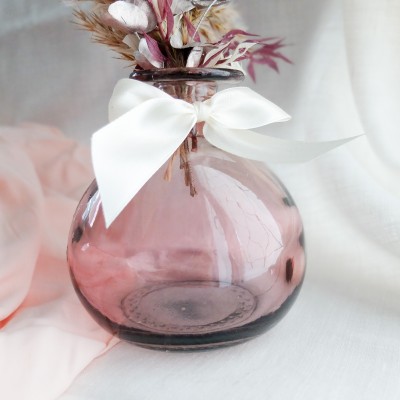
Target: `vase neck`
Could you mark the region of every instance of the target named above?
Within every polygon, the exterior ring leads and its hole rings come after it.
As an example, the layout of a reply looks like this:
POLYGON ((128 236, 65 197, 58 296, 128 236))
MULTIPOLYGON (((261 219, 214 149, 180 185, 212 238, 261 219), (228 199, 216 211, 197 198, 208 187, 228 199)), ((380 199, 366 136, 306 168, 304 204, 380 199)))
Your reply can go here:
POLYGON ((181 99, 190 103, 193 103, 207 100, 215 94, 217 90, 217 81, 234 82, 238 82, 244 79, 244 74, 240 71, 231 69, 203 68, 170 68, 168 69, 149 70, 139 71, 134 71, 129 78, 149 83, 175 98, 181 99))
POLYGON ((207 81, 182 81, 174 82, 153 82, 152 84, 159 89, 173 97, 179 99, 183 100, 189 103, 201 102, 206 100, 212 97, 216 92, 218 87, 217 82, 207 81))

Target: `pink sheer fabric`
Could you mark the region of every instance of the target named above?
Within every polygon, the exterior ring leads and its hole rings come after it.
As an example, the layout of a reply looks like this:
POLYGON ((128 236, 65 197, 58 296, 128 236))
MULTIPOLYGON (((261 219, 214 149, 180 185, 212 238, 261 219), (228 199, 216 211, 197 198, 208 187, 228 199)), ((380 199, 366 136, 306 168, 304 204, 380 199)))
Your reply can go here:
POLYGON ((92 178, 89 152, 87 148, 65 137, 55 128, 32 124, 26 124, 14 128, 0 127, 0 343, 1 399, 53 399, 60 395, 84 367, 116 342, 92 320, 80 304, 71 284, 66 263, 65 249, 70 222, 78 200, 92 178))

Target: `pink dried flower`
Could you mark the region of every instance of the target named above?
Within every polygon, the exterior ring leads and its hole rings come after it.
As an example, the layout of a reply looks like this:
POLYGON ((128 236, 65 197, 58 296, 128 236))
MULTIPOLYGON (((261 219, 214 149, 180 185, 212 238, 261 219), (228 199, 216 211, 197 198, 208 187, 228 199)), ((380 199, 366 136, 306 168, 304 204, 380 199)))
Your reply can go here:
POLYGON ((134 52, 135 58, 139 66, 144 69, 158 68, 162 68, 164 64, 165 58, 159 49, 157 41, 145 34, 143 39, 142 37, 139 42, 137 51, 134 52))
POLYGON ((255 81, 255 64, 267 65, 279 73, 278 65, 276 60, 280 59, 286 62, 290 63, 292 62, 278 50, 285 46, 282 39, 268 38, 261 38, 257 35, 252 34, 238 29, 227 32, 220 41, 210 48, 205 56, 201 66, 206 67, 228 67, 233 64, 245 60, 249 61, 247 69, 251 78, 255 81))
POLYGON ((266 38, 259 41, 259 45, 253 48, 248 53, 245 58, 249 60, 247 69, 249 74, 253 81, 256 81, 255 74, 255 70, 254 68, 255 64, 267 65, 271 68, 278 72, 279 72, 278 64, 276 60, 279 59, 288 63, 292 64, 292 61, 282 54, 279 50, 286 45, 283 43, 283 39, 266 38))

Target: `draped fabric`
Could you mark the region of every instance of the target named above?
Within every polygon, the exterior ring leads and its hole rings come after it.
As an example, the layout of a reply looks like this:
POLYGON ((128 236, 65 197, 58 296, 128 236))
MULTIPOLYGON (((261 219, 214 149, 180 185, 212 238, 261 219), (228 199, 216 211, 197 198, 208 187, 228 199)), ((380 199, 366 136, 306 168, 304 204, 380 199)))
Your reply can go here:
POLYGON ((76 203, 92 175, 87 149, 62 135, 57 129, 35 124, 26 124, 11 128, 0 128, 0 342, 0 368, 2 397, 10 399, 52 399, 60 395, 84 366, 116 342, 90 318, 78 302, 70 281, 65 259, 66 238, 76 203))
POLYGON ((110 336, 95 325, 79 303, 70 284, 64 255, 68 224, 79 196, 92 179, 87 144, 92 133, 107 122, 107 104, 116 80, 129 74, 122 61, 114 60, 110 52, 90 43, 89 35, 70 25, 70 10, 54 0, 17 0, 0 4, 0 125, 0 299, 0 394, 8 399, 68 400, 105 399, 253 399, 398 399, 400 395, 400 198, 400 112, 400 2, 396 0, 235 0, 252 32, 286 38, 285 54, 294 64, 280 63, 280 74, 258 67, 256 84, 247 79, 247 85, 291 114, 292 121, 264 128, 273 136, 301 140, 331 140, 364 133, 364 137, 306 164, 270 165, 293 194, 304 220, 309 265, 302 292, 289 314, 273 329, 257 339, 237 347, 199 354, 158 353, 122 343, 111 348, 110 336), (29 120, 40 124, 18 125, 29 120))

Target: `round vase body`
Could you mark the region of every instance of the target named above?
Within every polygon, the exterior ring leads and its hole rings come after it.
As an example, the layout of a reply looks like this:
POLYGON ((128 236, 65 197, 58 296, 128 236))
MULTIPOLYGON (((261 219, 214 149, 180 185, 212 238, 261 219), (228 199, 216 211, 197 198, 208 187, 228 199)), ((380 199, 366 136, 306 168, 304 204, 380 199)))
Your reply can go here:
MULTIPOLYGON (((161 167, 143 187, 111 225, 106 229, 98 189, 95 180, 89 187, 79 204, 72 223, 68 246, 68 260, 74 286, 83 304, 101 326, 123 339, 146 347, 171 350, 191 350, 212 348, 238 343, 261 334, 282 318, 294 301, 302 284, 305 270, 305 259, 303 229, 299 213, 289 193, 271 172, 251 161, 234 156, 210 145, 201 135, 201 125, 187 139, 185 164, 179 157, 161 167)), ((209 81, 181 80, 158 85, 190 102, 209 97, 215 86, 209 81)))

